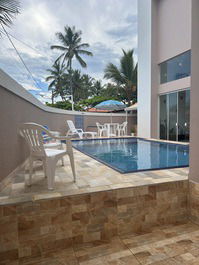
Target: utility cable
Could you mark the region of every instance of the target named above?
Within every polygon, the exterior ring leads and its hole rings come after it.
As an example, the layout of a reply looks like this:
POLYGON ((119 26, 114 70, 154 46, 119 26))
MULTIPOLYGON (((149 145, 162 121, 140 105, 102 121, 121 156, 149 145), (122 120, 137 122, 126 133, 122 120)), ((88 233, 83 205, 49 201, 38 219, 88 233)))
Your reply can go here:
POLYGON ((30 75, 34 82, 37 87, 42 90, 42 89, 39 84, 38 84, 36 80, 29 69, 21 56, 19 52, 15 46, 12 40, 7 32, 4 27, 2 23, 1 24, 1 25, 8 39, 12 45, 20 59, 26 69, 30 75))
MULTIPOLYGON (((39 55, 44 56, 44 54, 42 54, 36 49, 30 46, 30 45, 19 39, 10 33, 7 32, 7 34, 13 38, 24 45, 38 53, 39 55)), ((0 33, 4 34, 5 36, 6 34, 4 31, 0 30, 0 33)))

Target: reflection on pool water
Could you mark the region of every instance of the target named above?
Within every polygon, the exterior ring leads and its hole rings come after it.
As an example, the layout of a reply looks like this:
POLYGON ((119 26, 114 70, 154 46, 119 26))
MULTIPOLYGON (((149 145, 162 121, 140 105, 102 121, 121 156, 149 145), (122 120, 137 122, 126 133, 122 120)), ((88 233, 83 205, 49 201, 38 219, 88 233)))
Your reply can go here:
POLYGON ((87 140, 73 141, 73 146, 78 150, 107 165, 122 173, 135 172, 144 170, 161 169, 181 167, 189 166, 189 149, 188 145, 175 144, 171 143, 152 141, 147 140, 138 138, 121 138, 119 139, 105 139, 87 140))

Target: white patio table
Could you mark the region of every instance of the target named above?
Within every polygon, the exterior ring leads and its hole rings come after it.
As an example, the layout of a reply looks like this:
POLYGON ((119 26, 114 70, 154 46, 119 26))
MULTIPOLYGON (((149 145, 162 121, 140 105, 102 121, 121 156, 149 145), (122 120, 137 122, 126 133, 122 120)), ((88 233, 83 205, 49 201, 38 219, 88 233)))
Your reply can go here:
POLYGON ((104 126, 106 128, 107 132, 107 137, 112 137, 117 136, 118 126, 119 128, 119 123, 105 123, 104 126))

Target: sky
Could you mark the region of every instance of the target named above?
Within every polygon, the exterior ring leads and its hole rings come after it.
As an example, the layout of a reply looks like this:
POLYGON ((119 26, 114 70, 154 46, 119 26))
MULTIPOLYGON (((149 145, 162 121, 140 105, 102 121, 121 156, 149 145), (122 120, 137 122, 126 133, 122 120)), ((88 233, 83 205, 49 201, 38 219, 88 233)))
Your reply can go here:
POLYGON ((21 9, 20 13, 13 22, 12 27, 5 29, 17 39, 11 37, 14 44, 17 48, 37 83, 35 83, 19 59, 11 44, 7 39, 5 35, 1 34, 0 41, 0 68, 2 69, 39 99, 42 103, 50 102, 50 92, 48 92, 48 83, 44 81, 48 74, 47 69, 51 67, 53 63, 60 53, 59 51, 51 50, 49 46, 59 43, 55 35, 56 32, 63 32, 64 25, 73 26, 82 31, 82 41, 90 44, 89 50, 93 53, 93 57, 84 57, 87 64, 87 69, 82 69, 74 59, 73 66, 74 69, 81 69, 82 72, 88 74, 94 78, 103 81, 104 69, 109 61, 119 66, 119 60, 122 54, 122 49, 128 50, 133 48, 135 51, 135 59, 137 52, 137 0, 42 0, 21 0, 21 9))

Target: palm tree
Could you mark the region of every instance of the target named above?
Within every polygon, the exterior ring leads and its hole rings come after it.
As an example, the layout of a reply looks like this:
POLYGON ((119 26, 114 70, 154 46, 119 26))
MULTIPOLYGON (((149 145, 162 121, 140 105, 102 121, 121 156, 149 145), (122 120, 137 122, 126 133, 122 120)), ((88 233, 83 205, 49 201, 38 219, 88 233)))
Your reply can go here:
POLYGON ((94 81, 94 78, 93 78, 87 74, 83 74, 82 77, 83 86, 82 91, 82 99, 86 99, 90 96, 93 96, 92 89, 94 81))
MULTIPOLYGON (((89 43, 81 43, 82 39, 81 37, 82 33, 81 31, 76 31, 75 27, 73 26, 74 27, 65 26, 64 29, 64 34, 60 32, 56 33, 56 35, 61 43, 63 45, 53 45, 52 44, 51 49, 57 49, 63 52, 61 54, 57 59, 59 62, 62 58, 62 63, 63 65, 66 61, 67 63, 67 68, 69 69, 69 73, 72 73, 72 61, 74 57, 75 57, 82 67, 84 68, 87 66, 86 62, 82 59, 81 55, 86 55, 90 56, 94 55, 89 51, 85 49, 89 47, 89 43)), ((72 85, 72 76, 70 76, 70 83, 71 93, 73 96, 72 85)))
POLYGON ((102 84, 100 80, 98 80, 94 82, 92 88, 91 86, 91 91, 92 95, 90 96, 100 96, 102 93, 104 89, 104 86, 102 84))
POLYGON ((87 65, 80 55, 85 55, 92 56, 93 54, 89 51, 88 51, 84 49, 89 47, 89 43, 81 43, 82 39, 81 37, 82 33, 81 31, 76 31, 75 27, 73 26, 74 27, 65 26, 64 29, 64 34, 60 32, 56 33, 56 35, 61 43, 63 45, 53 45, 52 44, 51 49, 57 49, 61 51, 62 51, 62 53, 57 59, 57 60, 61 60, 62 58, 62 62, 63 64, 66 60, 67 62, 67 67, 70 71, 72 67, 72 59, 75 57, 80 64, 84 69, 87 65))
POLYGON ((133 49, 126 52, 127 51, 121 50, 123 51, 123 55, 120 60, 120 66, 119 68, 115 65, 113 63, 109 63, 106 67, 104 71, 105 72, 104 77, 108 79, 110 79, 123 89, 125 91, 129 106, 132 98, 133 97, 133 93, 136 92, 137 84, 137 63, 135 66, 133 55, 134 51, 133 49))
POLYGON ((72 87, 74 101, 76 104, 79 100, 86 99, 89 97, 90 89, 93 85, 93 78, 86 74, 81 74, 80 70, 71 70, 71 73, 69 70, 68 73, 64 74, 64 81, 65 91, 68 95, 70 92, 72 87), (70 82, 71 79, 71 84, 70 82))
POLYGON ((66 68, 64 64, 62 64, 59 62, 55 62, 52 67, 51 69, 47 69, 47 71, 51 74, 45 78, 47 82, 51 81, 51 82, 48 87, 48 89, 52 91, 52 105, 54 102, 54 97, 60 95, 63 101, 65 99, 65 95, 63 87, 63 76, 65 72, 66 68))
POLYGON ((20 6, 19 1, 15 0, 0 0, 0 23, 1 25, 10 26, 12 24, 12 20, 19 12, 19 10, 20 6))

